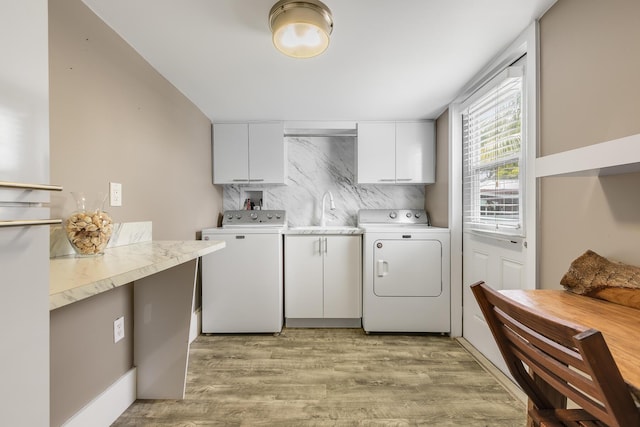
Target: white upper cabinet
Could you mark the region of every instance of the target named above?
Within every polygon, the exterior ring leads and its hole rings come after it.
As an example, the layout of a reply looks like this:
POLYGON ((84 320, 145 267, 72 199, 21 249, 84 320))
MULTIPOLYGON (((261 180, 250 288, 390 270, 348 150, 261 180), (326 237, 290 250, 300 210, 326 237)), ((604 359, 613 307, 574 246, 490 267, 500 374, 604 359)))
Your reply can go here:
POLYGON ((408 184, 426 184, 435 182, 435 126, 433 121, 419 121, 417 122, 370 122, 358 123, 357 164, 357 183, 362 184, 383 184, 387 183, 408 184))
POLYGON ((286 146, 284 138, 284 126, 283 122, 276 122, 274 123, 255 123, 249 124, 249 178, 250 182, 263 183, 273 183, 284 184, 286 179, 286 146))
POLYGON ((286 180, 286 147, 284 139, 284 122, 270 122, 268 123, 219 123, 213 125, 213 183, 218 184, 246 184, 250 183, 263 184, 284 184, 286 180))
POLYGON ((395 150, 395 123, 391 122, 387 123, 380 122, 378 123, 359 123, 357 131, 357 183, 395 183, 395 159, 396 155, 395 150))
POLYGON ((435 129, 434 122, 398 122, 396 125, 396 183, 435 183, 435 129))
POLYGON ((213 182, 217 184, 247 183, 249 179, 249 161, 248 124, 213 124, 213 182))

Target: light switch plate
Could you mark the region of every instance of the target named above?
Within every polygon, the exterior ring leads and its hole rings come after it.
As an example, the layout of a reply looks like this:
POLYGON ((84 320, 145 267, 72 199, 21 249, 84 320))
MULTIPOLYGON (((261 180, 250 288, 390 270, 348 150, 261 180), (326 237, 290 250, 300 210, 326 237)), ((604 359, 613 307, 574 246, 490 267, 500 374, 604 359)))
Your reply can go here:
POLYGON ((124 316, 121 316, 114 321, 114 343, 116 343, 124 338, 125 334, 124 327, 124 316))
POLYGON ((119 183, 111 182, 110 185, 110 206, 114 207, 115 206, 122 206, 122 185, 119 183))

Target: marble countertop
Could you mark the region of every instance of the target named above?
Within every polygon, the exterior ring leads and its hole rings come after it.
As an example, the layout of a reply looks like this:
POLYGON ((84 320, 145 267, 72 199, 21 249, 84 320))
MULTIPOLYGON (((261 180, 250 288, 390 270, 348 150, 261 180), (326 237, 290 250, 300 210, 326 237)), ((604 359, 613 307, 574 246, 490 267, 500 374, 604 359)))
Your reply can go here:
POLYGON ((283 234, 290 235, 359 235, 363 234, 364 230, 360 228, 351 226, 303 226, 299 227, 292 227, 285 230, 283 234))
POLYGON ((225 243, 221 241, 151 241, 106 249, 104 255, 95 257, 65 257, 50 259, 50 311, 156 273, 221 249, 225 247, 225 243))

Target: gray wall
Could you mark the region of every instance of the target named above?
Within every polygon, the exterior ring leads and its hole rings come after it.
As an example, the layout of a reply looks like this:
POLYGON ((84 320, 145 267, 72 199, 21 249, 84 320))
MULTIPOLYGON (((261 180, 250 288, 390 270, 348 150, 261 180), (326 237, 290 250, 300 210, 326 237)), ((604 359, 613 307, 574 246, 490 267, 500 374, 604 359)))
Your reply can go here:
MULTIPOLYGON (((640 4, 637 0, 560 0, 540 19, 541 67, 541 136, 540 147, 541 155, 547 155, 640 133, 640 85, 637 80, 640 73, 640 57, 638 53, 640 4)), ((549 177, 540 180, 540 283, 542 288, 560 288, 559 281, 573 260, 589 248, 612 259, 640 266, 640 252, 637 245, 640 237, 640 174, 627 174, 600 178, 594 177, 549 177)))
MULTIPOLYGON (((79 0, 58 0, 50 2, 50 59, 51 181, 64 186, 63 199, 72 191, 107 191, 110 180, 123 184, 123 207, 107 207, 116 222, 152 221, 154 239, 194 239, 198 230, 214 225, 221 206, 222 189, 211 184, 211 122, 189 101, 79 0)), ((59 198, 53 201, 53 211, 60 209, 65 201, 59 198)))
MULTIPOLYGON (((199 229, 214 226, 222 205, 222 189, 211 184, 211 122, 189 101, 153 69, 129 46, 97 17, 79 0, 56 0, 49 2, 51 164, 51 182, 64 186, 64 194, 52 200, 52 215, 62 215, 68 191, 107 192, 109 180, 123 183, 123 207, 107 208, 116 222, 153 221, 153 239, 194 239, 199 229)), ((127 323, 132 319, 132 297, 130 286, 51 312, 51 425, 60 425, 132 366, 131 332, 125 341, 113 344, 113 320, 124 313, 127 323)))
POLYGON ((51 361, 51 426, 59 425, 75 413, 90 400, 99 394, 130 369, 133 363, 133 318, 132 314, 133 292, 133 285, 126 285, 96 296, 56 309, 50 313, 51 337, 50 347, 51 361), (113 321, 121 315, 125 316, 125 338, 117 343, 113 343, 113 321), (80 401, 85 403, 79 407, 80 401))

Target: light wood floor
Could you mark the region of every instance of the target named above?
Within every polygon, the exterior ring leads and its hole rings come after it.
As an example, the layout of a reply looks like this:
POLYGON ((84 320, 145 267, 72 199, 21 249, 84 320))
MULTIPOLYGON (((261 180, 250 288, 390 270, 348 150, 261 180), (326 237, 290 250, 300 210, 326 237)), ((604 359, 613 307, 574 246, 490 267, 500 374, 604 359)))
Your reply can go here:
POLYGON ((523 404, 511 396, 457 341, 441 336, 376 334, 367 335, 360 329, 285 329, 280 336, 262 335, 226 335, 198 337, 191 347, 185 400, 179 401, 136 401, 117 421, 113 426, 349 426, 353 425, 370 426, 525 426, 525 409, 523 404))

